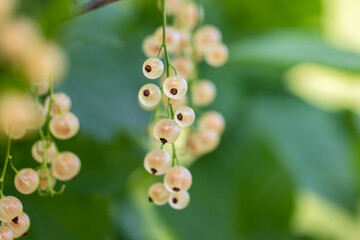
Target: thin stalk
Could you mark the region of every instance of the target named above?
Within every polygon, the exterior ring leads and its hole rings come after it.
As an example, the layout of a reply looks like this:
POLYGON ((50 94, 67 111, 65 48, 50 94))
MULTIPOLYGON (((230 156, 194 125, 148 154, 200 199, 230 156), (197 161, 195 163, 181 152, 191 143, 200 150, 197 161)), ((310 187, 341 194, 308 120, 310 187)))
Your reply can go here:
POLYGON ((10 153, 11 149, 11 128, 9 128, 8 140, 7 147, 6 155, 5 160, 4 166, 0 180, 1 184, 1 187, 0 198, 3 198, 4 196, 3 191, 4 193, 4 183, 6 174, 9 161, 11 157, 10 153))

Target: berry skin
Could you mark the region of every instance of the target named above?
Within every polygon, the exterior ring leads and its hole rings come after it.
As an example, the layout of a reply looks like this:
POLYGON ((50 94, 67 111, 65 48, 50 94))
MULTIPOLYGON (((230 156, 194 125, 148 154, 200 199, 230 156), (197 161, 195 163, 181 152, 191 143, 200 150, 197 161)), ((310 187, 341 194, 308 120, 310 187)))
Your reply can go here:
POLYGON ((156 79, 160 77, 163 73, 164 69, 164 66, 162 62, 159 58, 150 58, 146 60, 143 65, 143 72, 146 77, 150 79, 156 79))
MULTIPOLYGON (((188 102, 188 100, 186 96, 183 97, 178 99, 173 99, 171 100, 172 106, 175 111, 181 107, 186 106, 188 102)), ((168 103, 168 99, 169 99, 166 95, 164 96, 163 97, 162 102, 164 107, 167 107, 168 103)))
POLYGON ((3 240, 13 240, 13 233, 10 229, 10 228, 4 226, 0 226, 0 239, 3 240))
POLYGON ((199 156, 210 152, 216 149, 219 144, 220 140, 220 136, 216 131, 210 130, 202 130, 199 132, 191 133, 188 138, 187 144, 189 153, 195 156, 199 156))
POLYGON ((186 191, 182 191, 184 192, 175 193, 171 193, 168 201, 169 205, 173 208, 177 210, 179 210, 183 209, 187 207, 190 201, 190 196, 188 192, 186 191))
POLYGON ((197 106, 207 106, 213 102, 216 96, 216 89, 215 85, 211 82, 206 80, 201 80, 194 86, 193 87, 191 93, 192 102, 197 106))
POLYGON ((195 119, 195 113, 192 108, 185 106, 180 108, 175 112, 174 117, 174 119, 179 126, 182 127, 188 127, 193 124, 193 123, 195 119))
MULTIPOLYGON (((37 171, 37 172, 39 176, 40 181, 39 185, 39 189, 43 191, 48 191, 48 183, 46 174, 44 169, 42 168, 37 171)), ((56 179, 52 176, 51 171, 49 172, 50 178, 50 187, 53 189, 56 183, 56 179)))
POLYGON ((79 129, 79 125, 80 125, 78 118, 72 113, 69 112, 64 115, 57 115, 52 118, 50 122, 50 131, 55 138, 63 140, 68 139, 76 135, 79 129))
POLYGON ((145 84, 139 91, 138 95, 138 99, 141 104, 142 105, 149 108, 153 108, 154 107, 160 102, 161 98, 161 91, 159 87, 154 84, 145 84))
MULTIPOLYGON (((59 108, 61 112, 61 114, 65 114, 70 111, 72 104, 71 99, 67 94, 63 93, 54 93, 53 96, 54 101, 51 106, 51 116, 53 116, 59 114, 59 108)), ((45 101, 45 107, 47 111, 49 108, 50 100, 50 96, 48 96, 45 101)))
POLYGON ((144 161, 144 166, 147 172, 154 175, 163 175, 171 166, 171 160, 170 155, 166 152, 162 150, 153 150, 146 155, 144 161))
MULTIPOLYGON (((43 140, 39 140, 33 144, 31 152, 33 157, 37 162, 42 163, 43 159, 43 146, 44 142, 43 140)), ((47 163, 51 163, 54 157, 56 156, 57 152, 56 146, 54 143, 54 142, 48 140, 48 141, 45 142, 46 150, 46 157, 47 163)))
POLYGON ((15 198, 17 197, 9 196, 7 196, 0 199, 0 220, 5 223, 7 222, 11 222, 14 218, 19 217, 23 210, 23 206, 19 199, 15 198))
POLYGON ((60 180, 63 181, 67 181, 73 179, 77 176, 79 172, 81 167, 81 163, 79 158, 74 153, 68 152, 62 152, 54 159, 52 164, 51 167, 52 174, 55 178, 60 180))
POLYGON ((215 67, 219 67, 222 66, 227 62, 229 53, 228 50, 228 49, 225 44, 218 44, 211 46, 205 53, 205 59, 207 63, 211 66, 215 67))
MULTIPOLYGON (((167 50, 171 53, 173 53, 177 51, 179 47, 180 40, 180 36, 179 32, 175 29, 171 27, 167 26, 166 29, 166 40, 167 50)), ((158 43, 161 44, 163 40, 163 31, 162 27, 160 27, 155 31, 154 36, 155 38, 158 43)))
POLYGON ((149 197, 149 201, 152 202, 157 205, 163 205, 167 203, 169 198, 170 193, 167 191, 163 183, 155 183, 149 188, 148 193, 149 197))
POLYGON ((26 234, 29 229, 30 225, 30 220, 27 214, 23 212, 18 216, 18 218, 17 223, 14 223, 13 221, 5 223, 2 225, 10 229, 13 233, 14 238, 18 238, 26 234))
POLYGON ((37 173, 34 169, 28 168, 19 171, 16 175, 14 179, 14 184, 17 190, 21 193, 27 195, 32 193, 37 190, 37 189, 39 185, 39 177, 37 173))
POLYGON ((27 130, 25 125, 23 124, 12 124, 11 127, 4 126, 4 131, 7 136, 9 136, 9 133, 11 133, 11 139, 16 140, 23 138, 26 134, 26 132, 27 130))
POLYGON ((174 66, 178 73, 179 74, 183 76, 187 79, 190 78, 191 75, 193 71, 194 67, 193 63, 190 59, 182 57, 178 58, 177 58, 172 61, 172 65, 174 66))
POLYGON ((154 127, 153 132, 155 139, 162 143, 162 144, 171 143, 175 142, 178 138, 180 134, 180 128, 173 119, 162 119, 157 122, 154 127))
POLYGON ((33 129, 33 130, 37 129, 45 124, 46 118, 46 111, 44 107, 40 104, 34 106, 34 108, 36 112, 30 116, 32 117, 30 118, 28 123, 27 124, 27 128, 29 129, 33 129))
POLYGON ((214 26, 210 25, 207 25, 202 27, 197 30, 194 37, 195 39, 195 48, 199 50, 201 53, 205 53, 208 49, 210 47, 213 45, 220 43, 222 39, 222 35, 218 28, 214 26))
POLYGON ((166 96, 172 99, 178 99, 183 97, 186 95, 188 87, 186 80, 182 77, 178 75, 176 76, 170 77, 166 79, 165 80, 163 84, 163 90, 166 96))
POLYGON ((211 130, 215 131, 220 134, 222 134, 225 128, 225 120, 223 116, 219 113, 215 111, 209 111, 202 115, 200 119, 199 120, 199 129, 202 130, 211 130))
MULTIPOLYGON (((154 36, 149 36, 145 38, 142 44, 142 49, 146 57, 147 56, 148 58, 152 57, 156 57, 160 49, 160 44, 156 40, 154 36)), ((160 56, 164 53, 162 52, 160 56)))
POLYGON ((189 170, 188 169, 181 166, 175 166, 168 170, 165 175, 164 180, 164 184, 166 188, 169 192, 174 193, 186 191, 191 187, 192 181, 192 176, 189 170))

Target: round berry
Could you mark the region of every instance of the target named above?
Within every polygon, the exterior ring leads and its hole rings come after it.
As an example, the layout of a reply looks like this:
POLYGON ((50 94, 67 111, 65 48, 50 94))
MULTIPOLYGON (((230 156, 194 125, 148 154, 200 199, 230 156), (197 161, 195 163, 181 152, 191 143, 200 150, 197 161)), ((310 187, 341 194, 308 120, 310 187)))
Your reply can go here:
POLYGON ((139 90, 138 97, 139 101, 143 106, 151 108, 156 106, 160 101, 161 99, 161 91, 159 87, 157 85, 153 84, 146 84, 139 90))
POLYGON ((30 220, 27 214, 23 212, 17 217, 19 218, 15 221, 7 222, 3 223, 3 227, 4 226, 8 228, 12 231, 13 235, 14 238, 18 238, 26 234, 29 229, 30 225, 30 220))
POLYGON ((170 77, 165 80, 163 84, 163 90, 166 96, 172 99, 178 99, 183 97, 186 95, 188 87, 187 83, 185 79, 179 75, 171 77, 170 77))
POLYGON ((162 150, 153 150, 146 155, 144 161, 144 166, 147 171, 151 174, 158 175, 163 175, 171 166, 171 160, 170 155, 166 152, 162 150))
POLYGON ((220 136, 218 132, 211 130, 202 130, 197 134, 199 143, 198 141, 200 147, 201 153, 202 154, 208 153, 216 149, 219 144, 220 140, 220 136))
POLYGON ((223 65, 227 62, 229 53, 228 50, 228 49, 225 44, 218 44, 211 46, 205 53, 205 59, 207 63, 211 66, 215 67, 219 67, 223 65))
POLYGON ((31 152, 32 152, 32 155, 35 160, 40 163, 43 161, 44 153, 44 146, 45 144, 46 152, 46 159, 47 163, 51 163, 53 159, 56 155, 57 153, 57 149, 55 143, 49 140, 45 141, 41 140, 39 140, 33 144, 31 152))
POLYGON ((80 125, 78 118, 72 113, 69 112, 64 115, 57 115, 52 118, 50 122, 50 131, 54 137, 64 140, 64 139, 68 139, 76 135, 79 129, 79 125, 80 125))
POLYGON ((142 45, 142 49, 145 55, 146 56, 150 58, 151 57, 156 57, 160 49, 160 47, 161 43, 157 42, 154 36, 147 36, 143 41, 142 45))
POLYGON ((177 210, 179 210, 183 209, 187 207, 190 201, 190 196, 188 192, 186 191, 182 191, 184 192, 175 193, 171 193, 169 198, 168 201, 169 205, 173 208, 177 210))
MULTIPOLYGON (((65 114, 70 111, 71 107, 72 104, 71 99, 67 94, 63 93, 54 93, 53 95, 53 99, 54 101, 51 105, 51 112, 50 112, 52 116, 59 114, 59 108, 61 113, 61 114, 65 114)), ((48 96, 45 101, 45 107, 47 111, 49 109, 50 101, 50 96, 48 96)))
MULTIPOLYGON (((47 176, 45 171, 46 170, 42 168, 37 171, 37 172, 39 176, 40 181, 39 185, 39 189, 43 191, 48 191, 48 181, 47 176)), ((53 176, 50 170, 49 173, 49 179, 50 187, 53 188, 54 188, 55 184, 56 184, 56 180, 53 176)))
POLYGON ((45 124, 46 118, 46 111, 44 107, 40 104, 36 104, 38 105, 34 106, 35 111, 34 114, 32 114, 30 119, 29 120, 27 124, 27 128, 29 129, 33 129, 33 130, 37 129, 45 124))
MULTIPOLYGON (((186 96, 182 96, 184 97, 177 99, 173 99, 171 100, 172 106, 175 111, 181 107, 186 106, 188 102, 188 100, 186 96)), ((164 94, 162 102, 164 107, 166 108, 168 105, 168 100, 169 98, 165 95, 164 94)))
POLYGON ((21 214, 23 210, 23 206, 19 199, 15 198, 17 197, 9 196, 7 196, 0 199, 0 220, 3 222, 10 222, 21 214))
POLYGON ((197 106, 206 106, 212 103, 214 100, 216 96, 216 89, 215 85, 211 82, 206 80, 202 80, 192 87, 191 94, 192 102, 197 106))
POLYGON ((54 177, 62 181, 67 181, 73 179, 77 176, 79 172, 81 167, 81 163, 79 158, 78 157, 78 156, 73 153, 69 152, 62 152, 54 159, 52 164, 51 167, 52 173, 54 177))
POLYGON ((202 115, 200 119, 199 120, 199 126, 200 130, 212 130, 217 132, 220 134, 222 134, 225 128, 225 120, 223 116, 219 113, 215 111, 209 111, 202 115))
POLYGON ((37 173, 34 169, 29 168, 25 168, 25 169, 20 170, 16 175, 14 179, 14 184, 17 190, 21 193, 27 195, 32 193, 37 190, 37 189, 39 185, 39 177, 37 173))
POLYGON ((172 65, 174 66, 177 71, 177 73, 185 77, 186 78, 190 78, 191 75, 193 71, 194 67, 193 63, 189 58, 181 57, 179 58, 177 58, 172 61, 172 65))
POLYGON ((163 183, 155 183, 149 188, 148 193, 149 197, 149 201, 152 202, 157 205, 162 205, 166 204, 169 198, 170 193, 167 191, 163 183))
POLYGON ((180 108, 175 112, 174 117, 174 119, 179 126, 182 127, 188 127, 193 124, 193 123, 195 119, 195 113, 192 108, 185 106, 180 108))
POLYGON ((26 134, 27 130, 25 125, 23 124, 11 124, 11 126, 4 126, 4 131, 7 136, 11 135, 11 139, 17 140, 23 138, 26 134))
POLYGON ((162 144, 171 143, 175 142, 178 138, 180 134, 180 128, 173 119, 163 119, 161 120, 160 120, 155 124, 153 132, 155 139, 162 143, 162 144))
POLYGON ((180 166, 175 166, 168 170, 165 175, 164 180, 164 184, 168 191, 174 193, 186 191, 191 187, 192 181, 192 176, 190 172, 187 168, 180 166))
POLYGON ((4 226, 0 226, 0 239, 3 240, 13 240, 14 236, 13 237, 13 233, 10 228, 4 226))
MULTIPOLYGON (((167 26, 166 29, 166 42, 167 50, 171 53, 173 53, 177 51, 179 46, 180 39, 180 35, 178 31, 176 29, 167 26)), ((163 39, 163 29, 164 28, 160 27, 155 31, 154 36, 157 42, 162 43, 163 39)))
POLYGON ((206 52, 208 48, 212 46, 213 45, 220 43, 222 39, 222 35, 218 28, 214 26, 210 25, 207 25, 202 27, 197 30, 194 37, 195 41, 195 48, 201 51, 202 52, 206 52))
POLYGON ((150 79, 155 79, 159 78, 162 74, 164 70, 164 66, 162 62, 159 58, 150 58, 146 60, 143 65, 143 72, 146 77, 150 79))

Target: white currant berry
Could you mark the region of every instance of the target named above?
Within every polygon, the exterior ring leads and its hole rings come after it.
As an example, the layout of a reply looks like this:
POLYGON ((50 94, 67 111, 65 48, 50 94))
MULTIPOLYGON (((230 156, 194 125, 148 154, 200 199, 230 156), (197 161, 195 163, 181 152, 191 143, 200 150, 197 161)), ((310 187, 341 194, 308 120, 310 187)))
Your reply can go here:
POLYGON ((167 203, 169 198, 170 193, 167 191, 163 183, 155 183, 149 188, 148 193, 149 197, 149 201, 152 202, 157 205, 163 205, 167 203))
POLYGON ((216 149, 219 144, 220 140, 220 136, 218 132, 211 130, 204 130, 199 132, 199 138, 201 146, 201 149, 203 153, 207 153, 212 151, 216 149))
POLYGON ((69 152, 62 152, 54 159, 52 165, 51 164, 52 175, 56 178, 62 181, 66 181, 70 180, 74 178, 78 175, 79 172, 81 167, 81 163, 79 157, 73 153, 69 152))
POLYGON ((205 59, 207 63, 211 66, 216 67, 222 66, 227 62, 229 53, 228 49, 225 44, 214 44, 216 45, 212 45, 205 53, 205 59))
POLYGON ((33 130, 37 129, 45 124, 46 118, 46 111, 43 105, 39 104, 38 104, 32 108, 36 110, 35 111, 31 116, 27 124, 27 128, 29 129, 33 129, 33 130))
POLYGON ((168 170, 165 175, 164 180, 164 184, 166 188, 168 191, 173 193, 186 191, 191 187, 192 183, 192 176, 190 172, 187 168, 180 166, 175 166, 168 170))
POLYGON ((51 163, 53 159, 56 155, 57 153, 57 149, 55 143, 49 140, 45 141, 43 140, 39 140, 33 144, 31 152, 33 157, 37 162, 42 163, 44 155, 44 146, 45 144, 46 152, 46 157, 47 163, 51 163))
POLYGON ((189 3, 180 10, 182 10, 179 17, 181 22, 181 24, 184 28, 193 29, 196 25, 198 22, 199 16, 199 12, 200 12, 197 4, 195 3, 189 3))
POLYGON ((186 95, 188 87, 187 83, 185 79, 179 75, 171 77, 170 77, 165 80, 163 84, 163 90, 166 96, 172 99, 178 99, 183 97, 186 95))
POLYGON ((16 175, 14 179, 14 184, 17 190, 21 193, 27 195, 32 193, 37 190, 37 189, 39 185, 39 177, 37 173, 34 169, 29 168, 25 168, 25 169, 20 170, 16 175))
POLYGON ((187 207, 190 201, 190 196, 188 192, 186 191, 182 191, 184 192, 175 193, 171 193, 169 198, 168 201, 169 205, 173 208, 177 210, 179 210, 183 209, 187 207))
POLYGON ((180 37, 179 48, 180 50, 184 50, 186 48, 190 45, 191 37, 191 32, 189 30, 185 29, 179 31, 180 37))
POLYGON ((153 132, 155 139, 164 144, 167 143, 171 143, 175 142, 178 138, 180 134, 180 128, 174 120, 170 119, 164 119, 160 120, 155 124, 153 132))
MULTIPOLYGON (((187 96, 183 96, 182 98, 176 99, 171 99, 172 106, 175 111, 181 107, 185 106, 189 103, 188 102, 187 96)), ((162 103, 163 102, 164 107, 167 107, 168 105, 168 99, 169 99, 165 94, 163 97, 162 103)))
POLYGON ((153 84, 146 84, 140 88, 138 95, 138 99, 139 101, 143 106, 151 108, 154 107, 160 102, 161 98, 161 91, 159 87, 157 85, 153 84))
POLYGON ((199 126, 200 130, 212 130, 217 132, 220 134, 222 134, 225 128, 225 120, 223 116, 223 115, 218 112, 214 111, 210 111, 205 113, 204 113, 199 120, 199 126))
MULTIPOLYGON (((179 46, 180 40, 180 36, 179 31, 171 27, 167 26, 166 29, 166 42, 167 50, 171 53, 173 53, 177 51, 179 46)), ((163 29, 164 28, 160 27, 155 31, 154 35, 157 42, 162 43, 163 39, 163 29)))
POLYGON ((186 79, 190 78, 190 77, 192 73, 194 68, 193 62, 188 58, 182 57, 178 57, 180 58, 177 58, 172 61, 172 65, 174 66, 177 71, 178 74, 182 75, 186 79))
POLYGON ((194 37, 195 41, 195 48, 199 50, 200 52, 205 53, 210 46, 220 43, 222 39, 222 35, 218 28, 214 26, 210 25, 207 25, 202 27, 197 30, 194 37))
MULTIPOLYGON (((46 170, 42 168, 37 171, 37 172, 39 176, 40 181, 39 185, 39 189, 43 191, 48 191, 48 181, 47 176, 45 171, 46 170)), ((56 178, 52 175, 51 171, 48 172, 49 176, 49 181, 51 189, 52 187, 53 189, 56 183, 56 178)))
POLYGON ((5 226, 0 226, 0 240, 13 240, 13 237, 14 239, 13 233, 10 228, 9 228, 5 226))
POLYGON ((201 80, 191 88, 191 94, 192 102, 197 106, 206 106, 212 103, 214 100, 216 96, 216 87, 211 81, 205 80, 201 80))
POLYGON ((0 199, 0 220, 5 223, 8 222, 10 222, 16 218, 21 214, 23 210, 23 206, 20 200, 15 197, 11 196, 6 196, 0 199))
MULTIPOLYGON (((142 49, 145 55, 146 56, 150 58, 151 57, 156 57, 160 49, 161 42, 160 45, 158 41, 157 42, 154 36, 147 36, 143 41, 142 45, 142 49)), ((163 53, 162 51, 160 56, 160 58, 163 53)))
POLYGON ((163 175, 171 166, 171 160, 170 155, 166 152, 162 150, 153 150, 146 155, 144 161, 144 166, 146 170, 147 171, 151 174, 158 175, 163 175))
POLYGON ((177 110, 176 111, 174 115, 174 119, 179 126, 182 127, 188 127, 193 124, 193 123, 195 119, 195 113, 192 108, 188 107, 189 106, 186 106, 182 107, 177 110))
POLYGON ((18 238, 26 234, 30 227, 30 220, 27 214, 23 212, 18 216, 18 218, 16 222, 13 221, 9 222, 2 223, 4 224, 2 225, 10 229, 13 233, 14 238, 18 238))
POLYGON ((154 58, 154 57, 146 60, 143 65, 143 72, 146 77, 150 79, 156 79, 158 78, 162 75, 164 70, 164 66, 162 62, 159 58, 154 58))
POLYGON ((54 137, 64 140, 64 139, 68 139, 76 135, 79 130, 80 124, 78 119, 73 113, 69 112, 64 115, 57 115, 52 118, 50 122, 50 131, 54 137))
POLYGON ((17 140, 22 138, 26 135, 27 129, 25 124, 18 123, 20 124, 15 123, 7 126, 5 124, 4 129, 4 131, 7 136, 11 135, 11 139, 17 140))
MULTIPOLYGON (((54 101, 51 106, 51 115, 53 116, 59 114, 59 109, 61 113, 61 114, 65 114, 70 111, 71 107, 72 104, 71 99, 67 94, 61 92, 59 93, 54 93, 53 95, 53 99, 54 101)), ((49 109, 50 101, 50 96, 48 96, 45 101, 45 107, 47 111, 49 109)))

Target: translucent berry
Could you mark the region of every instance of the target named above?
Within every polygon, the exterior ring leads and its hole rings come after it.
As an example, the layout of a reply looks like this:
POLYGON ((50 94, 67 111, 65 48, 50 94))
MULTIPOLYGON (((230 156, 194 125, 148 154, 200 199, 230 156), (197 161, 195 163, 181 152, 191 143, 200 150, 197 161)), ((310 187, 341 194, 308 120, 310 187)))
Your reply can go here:
POLYGON ((50 131, 54 137, 64 140, 64 139, 68 139, 76 135, 79 129, 79 125, 80 125, 78 118, 72 113, 69 112, 64 115, 57 115, 52 118, 50 122, 50 131))
POLYGON ((196 25, 198 23, 199 13, 201 14, 198 8, 198 4, 194 3, 189 3, 180 10, 182 10, 180 16, 181 25, 186 28, 193 29, 196 25))
POLYGON ((26 234, 29 229, 30 225, 30 220, 27 214, 23 212, 18 216, 16 223, 13 221, 3 223, 3 227, 4 226, 8 228, 13 232, 13 236, 14 238, 18 238, 26 234))
POLYGON ((174 66, 177 71, 177 73, 181 75, 185 78, 190 78, 191 75, 193 71, 194 67, 193 63, 189 58, 181 57, 179 58, 177 58, 172 61, 172 65, 174 66))
POLYGON ((164 180, 164 184, 168 191, 173 193, 186 191, 191 187, 192 181, 192 176, 189 170, 188 169, 181 166, 175 166, 168 170, 165 175, 164 180))
POLYGON ((25 124, 16 124, 16 123, 9 126, 4 126, 4 131, 7 136, 11 135, 11 139, 17 140, 22 138, 26 135, 27 129, 25 124))
POLYGON ((215 111, 211 111, 204 114, 203 114, 199 120, 199 128, 202 130, 212 130, 217 132, 220 134, 222 134, 225 128, 225 120, 223 116, 219 113, 215 111))
MULTIPOLYGON (((175 111, 181 107, 186 106, 188 104, 188 100, 186 96, 182 96, 184 97, 177 99, 173 99, 171 100, 172 106, 175 111)), ((170 99, 165 95, 164 97, 163 95, 163 100, 162 100, 164 107, 167 107, 168 103, 168 99, 170 99)))
POLYGON ((156 57, 160 49, 160 47, 161 43, 157 42, 154 36, 149 36, 145 38, 142 44, 142 49, 145 55, 146 56, 150 58, 151 57, 156 57))
POLYGON ((174 117, 174 119, 179 126, 182 127, 188 127, 193 124, 193 123, 195 119, 195 113, 192 108, 185 106, 180 108, 175 112, 174 117))
POLYGON ((180 134, 180 128, 173 119, 163 119, 161 120, 160 120, 155 124, 153 132, 155 139, 164 144, 167 143, 171 143, 175 142, 178 138, 180 134))
POLYGON ((147 171, 151 174, 158 175, 163 175, 171 166, 171 160, 170 155, 166 152, 162 150, 153 150, 146 155, 144 161, 144 166, 147 171))
POLYGON ((39 177, 37 173, 34 169, 28 168, 19 171, 16 175, 14 179, 14 183, 17 190, 21 193, 27 195, 32 193, 37 190, 37 189, 39 185, 39 177))
POLYGON ((10 228, 4 226, 0 226, 0 239, 3 240, 13 240, 14 236, 13 237, 13 233, 10 228))
POLYGON ((169 198, 170 193, 167 191, 163 183, 155 183, 149 188, 148 193, 149 197, 149 201, 152 202, 157 205, 163 205, 167 203, 169 198))
POLYGON ((151 108, 155 106, 160 102, 161 98, 161 91, 159 87, 157 85, 153 84, 146 84, 139 89, 138 97, 139 101, 143 106, 151 108))
MULTIPOLYGON (((53 116, 59 114, 59 108, 61 112, 61 114, 65 114, 70 111, 71 107, 72 104, 71 99, 67 94, 63 93, 54 93, 53 96, 54 101, 51 106, 51 115, 53 116)), ((50 100, 50 96, 48 96, 45 101, 45 107, 47 111, 49 108, 50 100)))
POLYGON ((210 66, 217 67, 224 65, 227 62, 229 53, 227 48, 226 45, 222 44, 218 44, 211 46, 205 53, 205 59, 206 61, 210 66))
POLYGON ((179 210, 183 209, 187 207, 190 201, 190 196, 188 192, 186 191, 182 191, 184 192, 175 193, 171 193, 169 198, 168 201, 169 205, 173 208, 179 210))
POLYGON ((199 141, 202 153, 208 153, 216 149, 219 144, 220 140, 220 136, 218 132, 211 130, 203 130, 198 133, 199 141))
MULTIPOLYGON (((42 168, 37 171, 37 172, 39 176, 40 181, 39 185, 39 189, 43 191, 48 191, 48 181, 46 173, 44 169, 42 168)), ((50 170, 49 172, 49 179, 50 187, 53 188, 54 188, 55 184, 56 184, 56 180, 52 174, 50 170)))
POLYGON ((150 79, 155 79, 159 78, 162 74, 164 70, 164 66, 162 62, 159 58, 150 58, 146 60, 143 65, 143 72, 146 77, 150 79))
POLYGON ((43 126, 46 120, 46 112, 45 107, 40 104, 38 104, 33 107, 34 111, 35 109, 34 114, 32 114, 27 124, 27 128, 30 129, 34 129, 32 130, 38 129, 38 128, 43 126))
POLYGON ((47 163, 51 163, 53 159, 56 155, 57 154, 57 150, 56 146, 53 142, 49 140, 45 141, 41 140, 37 140, 32 147, 32 155, 35 160, 40 163, 43 161, 44 152, 43 149, 45 143, 46 151, 46 157, 47 163))
POLYGON ((210 25, 207 25, 202 27, 197 30, 194 37, 195 39, 195 45, 196 49, 198 49, 202 52, 206 52, 208 48, 212 46, 213 45, 220 43, 222 39, 222 35, 218 28, 214 26, 210 25))
MULTIPOLYGON (((180 36, 179 32, 175 29, 167 26, 166 29, 166 40, 167 50, 171 53, 173 53, 177 51, 178 49, 180 40, 180 36)), ((156 41, 160 43, 161 44, 163 40, 163 31, 162 27, 159 27, 155 32, 154 34, 156 41)))
POLYGON ((21 214, 23 210, 23 206, 19 199, 18 199, 15 197, 11 196, 7 196, 0 199, 0 220, 5 223, 6 222, 10 222, 21 214))
POLYGON ((52 164, 51 167, 52 173, 54 177, 62 181, 67 181, 72 179, 76 177, 80 171, 81 165, 80 159, 74 153, 68 152, 62 152, 54 159, 52 164))
POLYGON ((215 85, 211 82, 206 80, 202 80, 192 87, 191 95, 192 101, 194 105, 201 106, 206 106, 212 103, 214 100, 216 96, 216 89, 215 85))
POLYGON ((172 99, 178 99, 183 97, 186 95, 188 87, 187 83, 185 79, 179 75, 171 77, 170 77, 165 80, 163 84, 163 90, 166 96, 172 99))

